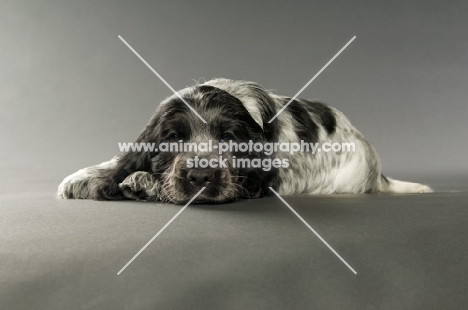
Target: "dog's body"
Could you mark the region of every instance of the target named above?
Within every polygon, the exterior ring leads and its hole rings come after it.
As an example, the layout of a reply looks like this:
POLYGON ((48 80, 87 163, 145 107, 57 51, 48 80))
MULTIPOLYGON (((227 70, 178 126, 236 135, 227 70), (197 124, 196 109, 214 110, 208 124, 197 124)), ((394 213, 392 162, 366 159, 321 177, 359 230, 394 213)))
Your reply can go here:
POLYGON ((314 143, 354 143, 356 152, 318 152, 314 154, 303 152, 292 154, 288 152, 278 152, 269 157, 289 161, 289 168, 280 167, 267 171, 257 168, 235 168, 231 161, 234 156, 249 158, 265 157, 265 155, 228 153, 229 165, 226 169, 189 169, 183 165, 189 157, 198 156, 211 159, 214 155, 203 152, 168 153, 160 152, 127 152, 99 165, 82 169, 64 179, 58 190, 58 197, 108 200, 127 199, 158 200, 184 204, 203 186, 207 188, 194 202, 224 202, 242 198, 256 198, 269 194, 268 186, 283 194, 289 195, 296 194, 369 193, 385 192, 400 193, 418 193, 431 191, 430 187, 420 184, 393 180, 382 175, 379 157, 372 146, 341 112, 324 104, 299 99, 293 100, 289 106, 270 123, 269 121, 291 98, 277 95, 252 82, 223 79, 214 79, 202 84, 187 88, 178 93, 187 102, 206 120, 206 125, 175 95, 163 101, 143 132, 135 141, 159 144, 166 141, 203 142, 209 140, 223 141, 292 142, 308 141, 314 143))

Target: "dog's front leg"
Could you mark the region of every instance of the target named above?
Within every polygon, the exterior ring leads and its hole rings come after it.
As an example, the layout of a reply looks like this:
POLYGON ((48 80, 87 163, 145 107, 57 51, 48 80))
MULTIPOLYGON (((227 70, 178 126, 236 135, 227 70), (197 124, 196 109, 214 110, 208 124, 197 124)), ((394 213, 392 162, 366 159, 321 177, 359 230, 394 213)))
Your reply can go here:
POLYGON ((58 198, 69 199, 88 199, 93 198, 93 190, 101 186, 106 183, 109 173, 115 169, 118 163, 119 157, 116 157, 100 164, 81 169, 78 171, 66 177, 58 187, 57 196, 58 198))

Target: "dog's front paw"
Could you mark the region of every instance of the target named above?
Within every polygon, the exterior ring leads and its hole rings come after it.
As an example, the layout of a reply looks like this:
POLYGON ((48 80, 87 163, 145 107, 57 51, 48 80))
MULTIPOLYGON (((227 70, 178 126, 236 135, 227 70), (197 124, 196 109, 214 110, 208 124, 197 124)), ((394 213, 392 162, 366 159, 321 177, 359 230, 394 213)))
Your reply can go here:
POLYGON ((150 173, 143 171, 138 171, 128 176, 123 182, 119 184, 120 191, 121 190, 126 198, 136 200, 157 200, 159 191, 159 183, 150 173))
POLYGON ((120 183, 119 186, 120 190, 121 190, 126 198, 134 200, 146 200, 147 196, 146 191, 136 184, 134 183, 130 183, 123 181, 125 182, 120 183))
POLYGON ((61 183, 58 188, 56 195, 57 198, 66 199, 85 199, 89 198, 90 193, 88 184, 89 180, 88 176, 85 171, 82 169, 77 172, 66 177, 61 183))
POLYGON ((421 184, 418 184, 418 193, 432 193, 433 191, 429 186, 421 184))

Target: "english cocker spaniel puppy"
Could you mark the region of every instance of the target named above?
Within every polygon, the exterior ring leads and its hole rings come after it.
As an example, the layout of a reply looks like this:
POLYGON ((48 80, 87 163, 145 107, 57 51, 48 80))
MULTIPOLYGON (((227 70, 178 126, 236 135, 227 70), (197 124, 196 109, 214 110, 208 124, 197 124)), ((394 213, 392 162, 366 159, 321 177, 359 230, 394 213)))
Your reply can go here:
POLYGON ((163 201, 180 204, 186 202, 204 186, 204 191, 196 198, 195 203, 221 203, 243 198, 256 198, 271 194, 269 187, 284 195, 304 194, 363 193, 415 193, 432 192, 427 185, 399 181, 383 176, 380 161, 374 148, 340 111, 318 102, 299 99, 293 100, 281 113, 276 115, 292 98, 278 95, 253 82, 223 79, 214 79, 207 82, 183 89, 161 103, 145 128, 133 144, 134 149, 130 149, 106 162, 82 169, 64 179, 59 186, 57 196, 61 198, 117 200, 126 199, 163 201))

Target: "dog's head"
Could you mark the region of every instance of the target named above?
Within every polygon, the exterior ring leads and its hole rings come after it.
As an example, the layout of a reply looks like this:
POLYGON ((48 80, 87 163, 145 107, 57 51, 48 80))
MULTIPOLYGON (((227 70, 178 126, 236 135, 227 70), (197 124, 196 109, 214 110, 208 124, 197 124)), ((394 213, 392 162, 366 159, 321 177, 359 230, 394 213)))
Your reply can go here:
POLYGON ((274 168, 268 171, 245 164, 238 164, 239 160, 248 159, 264 160, 266 156, 262 153, 237 150, 234 148, 219 154, 220 144, 233 142, 237 144, 250 141, 263 143, 274 139, 277 129, 267 121, 274 115, 274 104, 266 91, 256 84, 231 85, 229 80, 218 80, 219 83, 224 83, 234 88, 229 92, 218 87, 204 84, 188 88, 179 92, 184 101, 177 96, 173 96, 163 101, 148 125, 140 141, 153 142, 158 147, 158 151, 150 153, 152 174, 161 182, 161 200, 176 203, 185 203, 203 187, 207 187, 194 202, 225 202, 241 198, 261 197, 267 193, 267 188, 276 180, 276 172, 274 168), (206 122, 205 124, 186 104, 187 102, 206 122))

